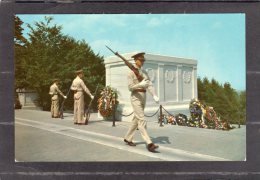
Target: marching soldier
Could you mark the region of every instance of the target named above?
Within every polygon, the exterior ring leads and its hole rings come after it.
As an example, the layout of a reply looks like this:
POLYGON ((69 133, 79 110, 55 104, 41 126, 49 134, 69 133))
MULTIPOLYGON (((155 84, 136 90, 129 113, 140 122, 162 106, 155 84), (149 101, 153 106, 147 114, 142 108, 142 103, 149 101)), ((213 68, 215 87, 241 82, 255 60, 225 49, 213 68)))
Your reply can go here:
POLYGON ((59 90, 58 86, 59 80, 54 78, 53 83, 50 87, 50 89, 49 93, 51 96, 51 114, 52 118, 59 118, 59 98, 58 94, 60 94, 64 98, 66 99, 67 97, 59 90))
POLYGON ((88 88, 86 86, 82 79, 84 76, 83 70, 77 70, 76 73, 77 77, 73 80, 71 88, 74 92, 74 124, 82 125, 85 124, 84 115, 84 92, 85 92, 93 99, 94 97, 90 92, 88 88))
POLYGON ((151 95, 152 95, 154 100, 158 103, 159 99, 156 94, 153 86, 151 81, 150 80, 146 71, 142 69, 141 69, 143 65, 145 60, 144 55, 145 53, 141 52, 143 53, 138 53, 132 56, 133 59, 134 57, 135 63, 134 67, 135 66, 138 70, 141 76, 145 77, 144 78, 140 83, 133 71, 130 71, 128 75, 128 87, 131 92, 131 103, 133 108, 134 114, 134 116, 132 120, 132 124, 129 129, 125 137, 124 142, 125 142, 130 146, 136 146, 136 144, 132 142, 135 132, 135 130, 138 128, 140 132, 142 137, 145 141, 146 142, 148 151, 155 152, 155 151, 159 146, 154 144, 151 140, 147 132, 146 127, 147 123, 144 116, 144 111, 146 100, 146 90, 148 90, 151 95))

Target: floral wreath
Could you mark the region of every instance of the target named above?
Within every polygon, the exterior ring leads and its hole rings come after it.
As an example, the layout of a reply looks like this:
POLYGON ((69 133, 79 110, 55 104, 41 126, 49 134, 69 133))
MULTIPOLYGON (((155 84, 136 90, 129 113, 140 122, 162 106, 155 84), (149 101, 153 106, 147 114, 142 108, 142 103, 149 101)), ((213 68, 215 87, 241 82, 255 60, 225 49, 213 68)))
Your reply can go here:
POLYGON ((192 119, 195 119, 193 120, 199 121, 201 119, 202 111, 202 104, 196 99, 192 99, 190 103, 189 108, 192 119))
POLYGON ((206 107, 206 114, 205 116, 206 118, 209 122, 210 123, 214 126, 215 126, 215 129, 220 129, 221 127, 220 122, 218 121, 220 121, 218 117, 217 116, 216 112, 214 111, 213 107, 206 107))
POLYGON ((112 115, 116 105, 119 103, 117 99, 118 98, 118 94, 116 90, 115 89, 110 87, 111 86, 107 86, 100 92, 101 96, 98 100, 98 109, 100 113, 103 117, 108 117, 112 115))
MULTIPOLYGON (((196 127, 212 129, 223 130, 229 130, 235 128, 226 120, 221 120, 218 116, 216 112, 212 107, 200 102, 199 100, 194 98, 195 99, 191 99, 189 106, 190 114, 191 115, 188 119, 186 115, 180 113, 174 116, 174 115, 162 116, 168 120, 163 122, 169 124, 183 126, 196 127)), ((159 121, 159 116, 158 119, 159 121)))
POLYGON ((199 126, 203 128, 219 129, 223 128, 221 126, 221 122, 220 118, 217 117, 217 113, 214 111, 213 107, 207 106, 208 105, 203 105, 200 101, 196 99, 192 99, 190 103, 190 108, 189 106, 191 116, 190 119, 190 125, 193 126, 197 127, 199 126))
POLYGON ((200 101, 196 99, 192 99, 190 102, 189 108, 191 117, 189 119, 189 123, 188 125, 192 127, 197 127, 203 125, 202 115, 203 117, 202 106, 203 106, 200 102, 200 101))
POLYGON ((175 118, 177 124, 181 126, 186 126, 188 121, 188 119, 186 115, 180 113, 176 115, 175 118))

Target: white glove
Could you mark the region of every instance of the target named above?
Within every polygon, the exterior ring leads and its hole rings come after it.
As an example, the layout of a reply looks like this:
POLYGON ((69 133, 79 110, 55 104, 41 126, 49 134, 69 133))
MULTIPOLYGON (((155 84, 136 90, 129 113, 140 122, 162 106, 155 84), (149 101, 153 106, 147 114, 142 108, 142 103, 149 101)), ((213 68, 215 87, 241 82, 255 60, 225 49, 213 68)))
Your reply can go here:
POLYGON ((141 88, 147 88, 149 85, 149 80, 145 79, 144 79, 137 85, 141 88))
POLYGON ((66 98, 67 100, 67 96, 63 96, 65 100, 66 98))
POLYGON ((91 94, 90 96, 93 101, 94 97, 93 94, 92 96, 91 94))
POLYGON ((153 98, 156 103, 159 103, 159 97, 155 95, 154 94, 153 98))

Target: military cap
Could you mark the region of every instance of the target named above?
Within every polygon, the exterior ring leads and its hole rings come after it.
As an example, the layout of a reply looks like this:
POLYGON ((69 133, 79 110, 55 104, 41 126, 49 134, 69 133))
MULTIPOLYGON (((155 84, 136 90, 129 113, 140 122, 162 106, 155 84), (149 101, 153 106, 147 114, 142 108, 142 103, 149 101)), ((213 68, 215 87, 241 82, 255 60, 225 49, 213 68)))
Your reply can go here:
POLYGON ((75 74, 78 74, 76 75, 83 73, 83 70, 81 69, 76 71, 75 70, 75 74))
POLYGON ((140 52, 135 54, 131 57, 135 59, 139 57, 140 56, 144 56, 145 53, 144 52, 140 52))
POLYGON ((53 79, 52 83, 53 81, 53 83, 61 81, 57 78, 54 78, 56 79, 53 79))

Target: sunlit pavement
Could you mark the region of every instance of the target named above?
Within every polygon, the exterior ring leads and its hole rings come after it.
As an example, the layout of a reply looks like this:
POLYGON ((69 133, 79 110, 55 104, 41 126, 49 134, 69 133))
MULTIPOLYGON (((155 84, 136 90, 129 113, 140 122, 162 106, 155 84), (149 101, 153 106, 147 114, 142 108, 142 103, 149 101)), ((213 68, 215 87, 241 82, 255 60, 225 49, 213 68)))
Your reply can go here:
POLYGON ((160 146, 157 153, 152 153, 148 151, 139 131, 137 129, 134 141, 138 145, 134 147, 127 146, 123 141, 124 136, 130 126, 130 122, 126 122, 116 121, 114 128, 111 121, 100 120, 95 112, 92 114, 88 125, 73 125, 73 114, 68 113, 64 113, 64 119, 56 118, 51 118, 50 112, 35 110, 26 110, 22 109, 15 111, 15 160, 21 162, 46 162, 73 161, 75 162, 82 161, 86 162, 91 161, 244 161, 246 152, 246 126, 241 126, 229 131, 206 129, 169 125, 159 126, 156 119, 153 121, 148 121, 148 132, 153 142, 160 146))

